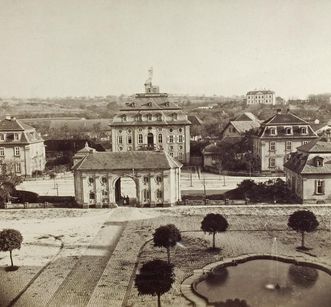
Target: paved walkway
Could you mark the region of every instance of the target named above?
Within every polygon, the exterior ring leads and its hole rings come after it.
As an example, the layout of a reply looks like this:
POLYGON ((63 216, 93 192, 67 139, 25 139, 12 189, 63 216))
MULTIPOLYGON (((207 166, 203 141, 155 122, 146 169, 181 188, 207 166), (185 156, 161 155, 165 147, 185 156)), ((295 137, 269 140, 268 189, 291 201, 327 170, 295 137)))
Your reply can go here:
POLYGON ((119 225, 117 224, 114 234, 114 228, 110 225, 106 226, 99 231, 93 242, 89 247, 84 255, 80 257, 80 259, 58 289, 47 306, 85 306, 88 302, 114 250, 125 227, 126 223, 119 225))

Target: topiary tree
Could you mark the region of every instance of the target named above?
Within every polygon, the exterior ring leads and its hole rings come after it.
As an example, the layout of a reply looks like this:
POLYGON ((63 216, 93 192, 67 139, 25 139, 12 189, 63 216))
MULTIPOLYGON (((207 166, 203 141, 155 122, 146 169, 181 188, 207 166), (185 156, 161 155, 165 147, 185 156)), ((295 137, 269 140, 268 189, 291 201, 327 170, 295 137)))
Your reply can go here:
POLYGON ((15 249, 20 249, 23 238, 20 232, 14 229, 5 229, 0 232, 0 251, 5 251, 3 252, 9 251, 10 255, 11 265, 8 269, 9 270, 15 270, 19 267, 14 266, 13 264, 12 251, 15 249))
POLYGON ((176 226, 172 224, 168 224, 168 225, 161 226, 155 230, 155 232, 153 235, 154 246, 166 248, 167 252, 168 263, 170 264, 170 248, 176 246, 177 242, 181 241, 181 234, 177 227, 176 226))
POLYGON ((155 260, 145 263, 141 268, 139 274, 136 275, 135 280, 135 286, 137 287, 139 295, 157 295, 158 307, 162 306, 161 305, 161 295, 169 291, 173 282, 174 282, 175 278, 173 271, 173 265, 161 260, 155 260))
POLYGON ((206 233, 208 233, 213 235, 213 249, 215 249, 215 236, 217 232, 222 232, 226 231, 229 225, 227 221, 221 214, 217 214, 211 213, 206 215, 201 223, 201 229, 206 233))
POLYGON ((301 249, 305 249, 304 242, 304 236, 305 232, 312 232, 316 230, 319 225, 319 222, 318 222, 314 213, 308 210, 299 210, 292 213, 289 217, 288 222, 288 226, 294 230, 301 233, 302 237, 301 242, 301 249))

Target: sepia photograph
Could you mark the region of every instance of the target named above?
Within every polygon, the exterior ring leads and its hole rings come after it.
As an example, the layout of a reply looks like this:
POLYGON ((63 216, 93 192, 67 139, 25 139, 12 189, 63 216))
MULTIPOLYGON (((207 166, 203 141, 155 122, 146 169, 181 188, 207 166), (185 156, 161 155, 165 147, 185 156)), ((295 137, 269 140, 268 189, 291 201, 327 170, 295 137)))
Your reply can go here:
POLYGON ((327 307, 331 307, 331 0, 0 0, 0 307, 327 307))

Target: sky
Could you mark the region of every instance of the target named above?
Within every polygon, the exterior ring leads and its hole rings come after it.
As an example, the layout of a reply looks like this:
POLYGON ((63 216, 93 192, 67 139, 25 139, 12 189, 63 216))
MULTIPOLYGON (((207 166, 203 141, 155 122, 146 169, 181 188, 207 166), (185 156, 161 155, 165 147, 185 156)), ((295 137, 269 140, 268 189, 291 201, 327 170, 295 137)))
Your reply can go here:
POLYGON ((284 98, 303 97, 309 94, 331 92, 331 1, 325 0, 130 0, 0 0, 0 97, 42 97, 128 95, 143 91, 148 69, 153 66, 153 83, 160 86, 160 90, 171 94, 210 95, 242 95, 253 89, 271 89, 284 98))

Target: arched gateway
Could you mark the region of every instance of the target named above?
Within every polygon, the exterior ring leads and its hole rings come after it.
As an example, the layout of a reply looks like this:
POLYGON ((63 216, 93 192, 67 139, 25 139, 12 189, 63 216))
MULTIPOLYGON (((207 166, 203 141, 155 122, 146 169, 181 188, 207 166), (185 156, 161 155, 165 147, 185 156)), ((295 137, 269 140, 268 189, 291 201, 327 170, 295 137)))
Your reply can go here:
POLYGON ((74 164, 73 168, 74 174, 75 196, 77 203, 82 207, 87 208, 91 206, 100 207, 109 207, 128 203, 128 196, 121 193, 121 182, 124 178, 133 180, 135 188, 135 202, 137 206, 148 205, 163 205, 167 206, 175 204, 181 200, 180 183, 180 171, 182 164, 173 158, 167 153, 162 151, 158 152, 150 151, 112 152, 91 152, 74 164))

